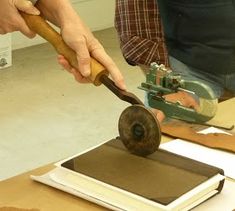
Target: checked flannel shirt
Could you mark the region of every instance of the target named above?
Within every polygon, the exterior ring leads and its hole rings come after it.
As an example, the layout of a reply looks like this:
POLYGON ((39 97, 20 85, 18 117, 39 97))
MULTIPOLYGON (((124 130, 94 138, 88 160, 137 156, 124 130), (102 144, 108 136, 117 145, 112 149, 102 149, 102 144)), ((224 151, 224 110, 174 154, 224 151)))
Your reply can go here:
POLYGON ((115 27, 117 31, 119 38, 120 42, 120 46, 124 57, 129 64, 136 65, 145 65, 149 66, 153 62, 155 62, 169 66, 167 49, 165 43, 163 30, 159 12, 158 7, 156 0, 116 0, 115 17, 115 27))

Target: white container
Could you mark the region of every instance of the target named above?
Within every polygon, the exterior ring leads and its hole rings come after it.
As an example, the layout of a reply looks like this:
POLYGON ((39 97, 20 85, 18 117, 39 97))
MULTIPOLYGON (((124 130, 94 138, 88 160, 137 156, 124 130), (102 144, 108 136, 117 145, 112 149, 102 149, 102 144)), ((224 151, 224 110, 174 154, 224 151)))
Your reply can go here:
POLYGON ((11 38, 11 34, 6 34, 4 35, 0 35, 0 69, 2 69, 8 67, 12 65, 12 49, 11 38))

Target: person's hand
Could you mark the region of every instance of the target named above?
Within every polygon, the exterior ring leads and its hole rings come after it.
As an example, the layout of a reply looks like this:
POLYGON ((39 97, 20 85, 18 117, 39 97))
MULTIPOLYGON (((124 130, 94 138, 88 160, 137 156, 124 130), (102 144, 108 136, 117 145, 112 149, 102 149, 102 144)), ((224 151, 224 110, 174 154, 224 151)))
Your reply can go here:
POLYGON ((23 33, 25 35, 30 38, 33 38, 36 34, 30 30, 21 16, 19 12, 20 11, 22 11, 29 14, 35 15, 39 15, 40 13, 38 9, 34 7, 30 1, 24 0, 1 0, 0 13, 0 34, 4 34, 15 31, 19 31, 23 33))
POLYGON ((103 47, 86 26, 79 20, 68 21, 63 25, 61 27, 61 33, 64 40, 77 54, 78 68, 71 67, 67 60, 61 55, 58 56, 58 62, 68 71, 72 73, 77 81, 81 83, 85 83, 88 82, 87 77, 91 74, 90 63, 91 56, 99 62, 109 71, 111 76, 115 83, 119 88, 124 90, 126 89, 123 77, 121 73, 116 65, 110 57, 108 56, 103 47))
MULTIPOLYGON (((166 101, 174 103, 178 102, 179 103, 183 106, 194 109, 197 111, 199 110, 199 105, 197 101, 189 94, 185 92, 181 91, 178 91, 180 92, 165 95, 163 96, 166 101)), ((165 119, 165 115, 162 111, 157 109, 151 108, 152 111, 155 115, 160 123, 165 119)))
POLYGON ((179 91, 179 92, 171 94, 169 94, 162 96, 166 99, 164 100, 175 103, 177 102, 181 104, 183 106, 189 108, 195 109, 197 111, 199 109, 199 105, 197 101, 196 101, 194 97, 186 92, 182 91, 179 91))

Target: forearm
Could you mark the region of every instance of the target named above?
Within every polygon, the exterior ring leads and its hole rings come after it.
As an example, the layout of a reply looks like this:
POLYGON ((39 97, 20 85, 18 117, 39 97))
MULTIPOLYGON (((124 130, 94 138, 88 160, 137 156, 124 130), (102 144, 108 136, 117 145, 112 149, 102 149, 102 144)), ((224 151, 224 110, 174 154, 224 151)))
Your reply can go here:
POLYGON ((69 23, 70 22, 74 22, 74 20, 81 21, 80 19, 73 8, 69 0, 38 0, 36 4, 36 7, 38 7, 44 17, 48 20, 54 24, 59 27, 61 27, 64 25, 69 23))

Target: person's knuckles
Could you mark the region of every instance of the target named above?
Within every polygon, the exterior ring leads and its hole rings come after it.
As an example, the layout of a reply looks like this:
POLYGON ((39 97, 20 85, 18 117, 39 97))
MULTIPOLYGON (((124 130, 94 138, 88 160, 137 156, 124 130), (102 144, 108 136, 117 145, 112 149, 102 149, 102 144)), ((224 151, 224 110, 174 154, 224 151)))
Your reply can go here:
POLYGON ((32 39, 37 35, 35 33, 31 32, 22 32, 24 35, 31 39, 32 39))
POLYGON ((25 0, 15 0, 15 5, 18 9, 22 10, 26 10, 32 7, 33 7, 33 5, 31 1, 25 0))
POLYGON ((1 30, 4 34, 13 32, 18 30, 18 26, 13 22, 6 25, 3 25, 1 28, 1 30))
POLYGON ((78 57, 77 60, 78 60, 78 64, 79 68, 85 66, 89 65, 91 60, 90 57, 78 57))
POLYGON ((96 38, 91 39, 88 43, 87 41, 87 43, 89 51, 92 52, 98 50, 104 50, 103 46, 102 46, 96 38))
POLYGON ((82 77, 82 75, 76 71, 75 70, 71 70, 71 72, 76 80, 77 81, 80 83, 85 83, 84 77, 82 77))
POLYGON ((36 35, 36 33, 35 33, 28 28, 27 25, 19 25, 17 29, 17 30, 14 31, 19 31, 29 38, 31 39, 35 37, 36 35))
POLYGON ((9 32, 4 29, 0 29, 0 34, 3 35, 8 33, 9 32))
POLYGON ((35 7, 34 6, 31 1, 27 0, 16 0, 15 3, 15 7, 21 11, 25 12, 29 14, 38 15, 40 14, 40 11, 35 7))
POLYGON ((73 36, 75 36, 70 34, 68 39, 66 39, 67 44, 72 48, 79 53, 80 49, 81 51, 82 46, 86 46, 84 47, 87 48, 86 39, 85 40, 84 36, 76 36, 76 38, 73 38, 73 36))

